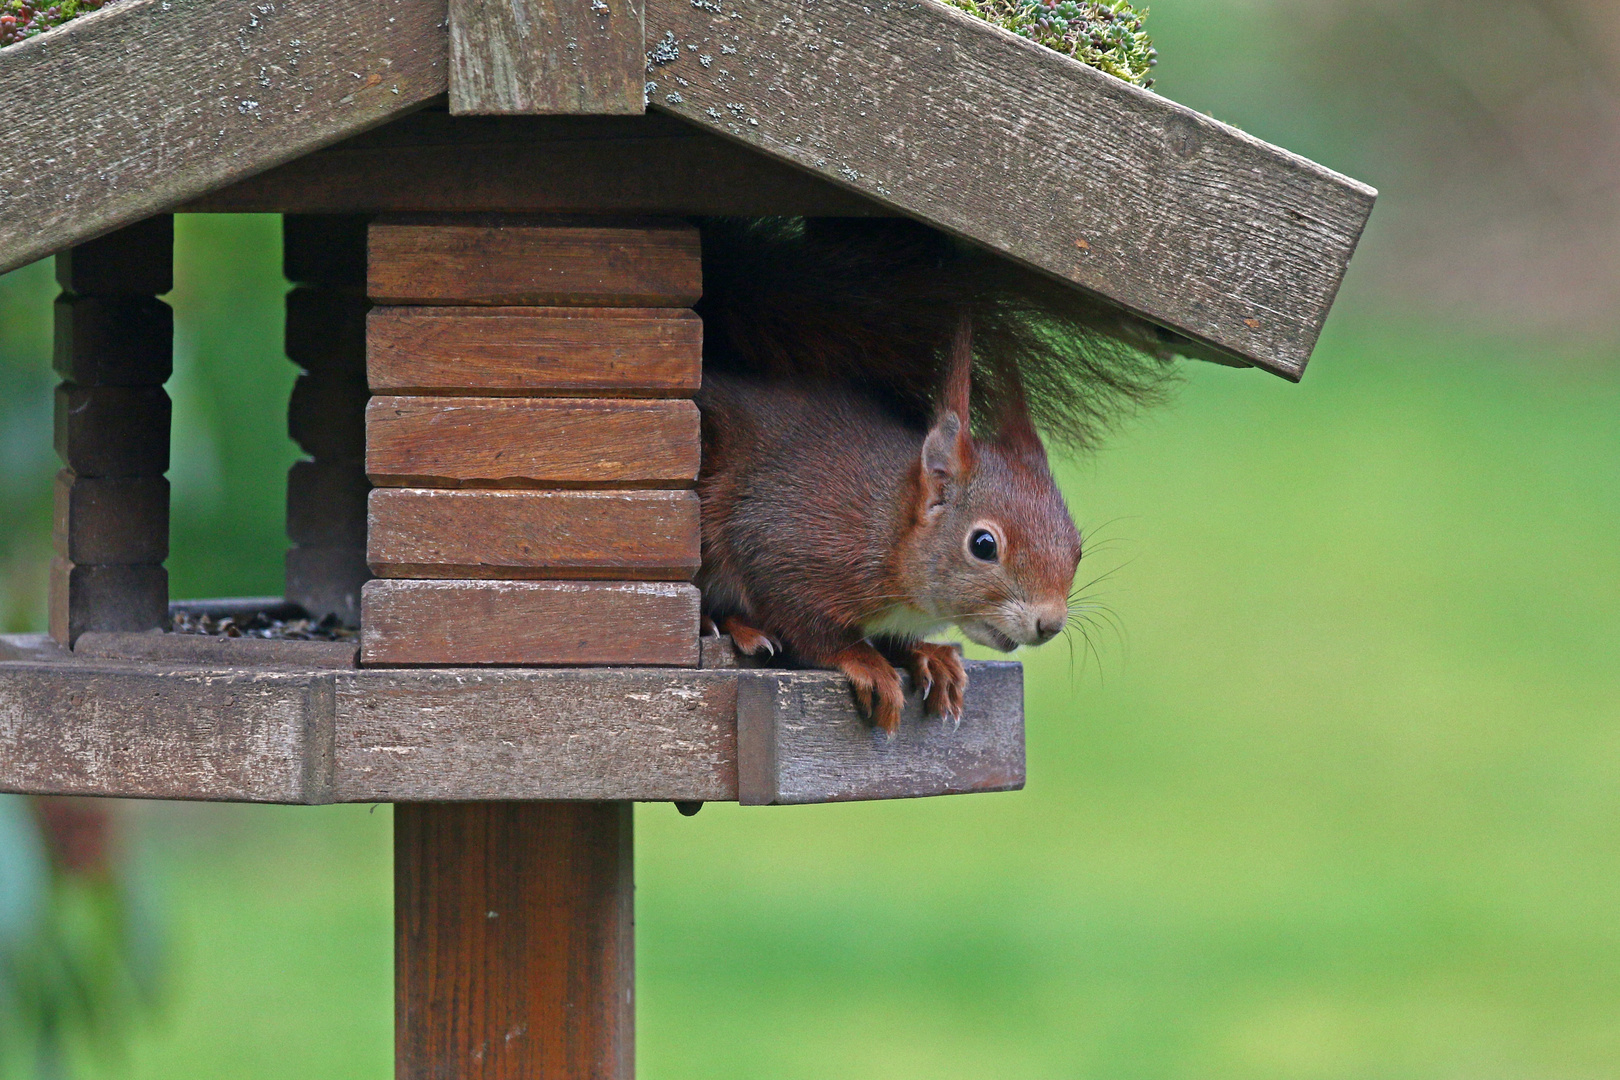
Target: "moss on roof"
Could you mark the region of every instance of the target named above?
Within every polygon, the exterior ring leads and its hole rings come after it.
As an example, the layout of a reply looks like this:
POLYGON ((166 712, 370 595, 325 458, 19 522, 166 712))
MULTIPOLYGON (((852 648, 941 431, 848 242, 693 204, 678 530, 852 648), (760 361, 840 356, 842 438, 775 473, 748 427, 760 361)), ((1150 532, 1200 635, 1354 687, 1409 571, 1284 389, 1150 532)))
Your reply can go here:
POLYGON ((1126 0, 944 0, 951 5, 1138 86, 1152 87, 1151 69, 1156 65, 1156 51, 1143 27, 1148 9, 1137 10, 1126 0))
POLYGON ((40 4, 35 0, 0 0, 0 48, 43 33, 82 14, 99 9, 117 0, 63 0, 57 3, 40 4))

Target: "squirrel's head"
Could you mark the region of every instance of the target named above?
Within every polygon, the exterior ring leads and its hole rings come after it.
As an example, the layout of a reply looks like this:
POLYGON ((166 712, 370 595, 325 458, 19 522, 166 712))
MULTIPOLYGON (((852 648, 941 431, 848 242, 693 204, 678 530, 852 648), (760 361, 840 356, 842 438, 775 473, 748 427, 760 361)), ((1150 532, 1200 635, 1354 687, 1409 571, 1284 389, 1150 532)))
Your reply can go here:
POLYGON ((974 439, 969 430, 971 343, 965 318, 957 334, 943 398, 914 470, 916 498, 914 523, 902 556, 908 595, 927 616, 956 624, 970 640, 1004 652, 1049 641, 1067 625, 1069 593, 1082 551, 1081 537, 1048 467, 1047 456, 1012 371, 1002 380, 1009 386, 995 435, 988 439, 974 439))

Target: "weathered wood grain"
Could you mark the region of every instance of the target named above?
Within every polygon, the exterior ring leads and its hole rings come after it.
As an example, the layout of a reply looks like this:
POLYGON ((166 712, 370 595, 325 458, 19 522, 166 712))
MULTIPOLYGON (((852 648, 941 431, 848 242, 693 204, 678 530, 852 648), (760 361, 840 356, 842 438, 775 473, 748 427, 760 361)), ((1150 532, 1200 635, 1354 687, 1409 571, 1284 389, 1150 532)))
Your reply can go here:
MULTIPOLYGON (((80 296, 115 297, 122 296, 153 297, 168 293, 173 288, 173 219, 171 215, 159 214, 77 245, 58 254, 55 264, 57 282, 65 291, 80 296)), ((14 103, 6 92, 5 62, 11 58, 9 54, 0 60, 0 99, 6 100, 9 112, 14 103)))
POLYGON ((335 799, 342 801, 435 801, 451 799, 546 799, 727 800, 736 798, 736 679, 730 673, 664 669, 482 669, 362 670, 339 688, 335 799))
POLYGON ((259 670, 225 670, 104 661, 76 662, 0 661, 0 790, 12 792, 260 802, 328 802, 333 676, 259 670))
POLYGON ((692 310, 675 308, 386 307, 373 308, 367 323, 367 377, 373 392, 400 394, 443 393, 580 395, 585 396, 692 396, 701 381, 702 321, 692 310))
POLYGON ((454 115, 545 114, 553 115, 640 114, 645 112, 643 8, 638 0, 450 0, 450 65, 449 110, 454 115))
POLYGON ((399 805, 395 812, 395 1076, 400 1080, 631 1080, 634 1074, 634 952, 632 816, 630 803, 483 803, 448 805, 399 805))
POLYGON ((162 385, 172 373, 173 314, 168 305, 152 296, 75 296, 67 293, 55 301, 53 367, 64 380, 83 386, 121 386, 162 385))
MULTIPOLYGON (((285 802, 517 799, 721 801, 738 798, 739 679, 769 692, 778 788, 763 793, 783 801, 831 798, 894 797, 1010 786, 1022 775, 1021 746, 1004 714, 1020 702, 1017 665, 970 663, 967 718, 955 741, 940 722, 908 715, 895 742, 885 742, 856 716, 846 680, 831 672, 676 668, 455 668, 320 670, 313 661, 301 672, 285 650, 319 644, 228 639, 229 645, 175 635, 85 635, 76 654, 34 634, 0 638, 0 791, 285 802), (188 659, 91 658, 88 652, 184 649, 188 659), (993 784, 995 760, 1007 782, 993 784)), ((761 796, 756 768, 749 796, 761 796)))
POLYGON ((700 456, 698 408, 689 400, 629 400, 375 396, 366 412, 366 469, 374 484, 389 486, 444 487, 471 486, 563 486, 682 487, 695 483, 700 456))
POLYGON ((373 572, 383 577, 428 578, 691 580, 700 562, 699 503, 694 491, 484 491, 378 488, 371 494, 367 558, 373 572))
POLYGON ((1130 311, 1279 374, 1297 378, 1309 357, 1375 198, 1372 189, 941 3, 869 4, 862 0, 758 0, 697 5, 690 0, 650 0, 647 17, 648 44, 674 58, 651 73, 653 105, 1116 302, 1130 311))
POLYGON ((699 236, 695 227, 679 222, 628 222, 622 225, 554 224, 542 219, 491 216, 479 221, 462 218, 384 219, 372 225, 369 244, 368 293, 374 302, 388 304, 584 305, 627 307, 690 307, 701 295, 699 236))
POLYGON ((169 397, 160 386, 123 387, 119 386, 83 387, 72 384, 60 384, 55 391, 55 448, 63 463, 80 477, 120 477, 162 475, 169 466, 169 436, 172 408, 169 397))
POLYGON ((454 117, 429 108, 196 199, 184 208, 196 211, 241 212, 303 211, 313 214, 380 212, 477 212, 702 215, 791 215, 856 216, 891 212, 827 182, 667 116, 594 118, 574 117, 454 117))
POLYGON ((758 670, 739 673, 738 720, 739 801, 746 805, 806 803, 886 799, 1018 789, 1024 785, 1025 771, 1021 664, 1004 662, 969 662, 969 692, 960 726, 922 714, 921 701, 904 678, 908 697, 899 732, 892 738, 853 713, 848 686, 840 680, 829 680, 816 673, 758 670))
POLYGON ((60 643, 70 646, 86 631, 143 631, 167 625, 168 577, 163 566, 155 564, 103 564, 77 565, 59 556, 52 560, 49 583, 48 616, 50 635, 60 643))
POLYGON ((362 592, 361 659, 367 665, 476 665, 481 664, 697 666, 699 592, 685 583, 649 582, 472 581, 377 579, 367 582, 362 592))
POLYGON ((82 478, 65 469, 59 472, 54 483, 53 548, 58 557, 79 564, 161 564, 167 559, 169 540, 169 483, 163 475, 116 478, 82 478))
POLYGON ((195 665, 217 669, 295 670, 352 669, 358 667, 358 645, 352 642, 289 640, 157 632, 92 632, 81 634, 72 648, 76 657, 128 661, 155 661, 161 664, 195 665))
POLYGON ((70 658, 71 654, 47 634, 18 634, 14 635, 0 635, 0 661, 40 661, 55 662, 70 658))
POLYGON ((0 188, 7 212, 0 216, 0 272, 28 263, 357 133, 445 92, 448 48, 446 0, 389 0, 336 6, 314 0, 124 0, 0 52, 0 100, 6 103, 7 152, 0 156, 0 188))

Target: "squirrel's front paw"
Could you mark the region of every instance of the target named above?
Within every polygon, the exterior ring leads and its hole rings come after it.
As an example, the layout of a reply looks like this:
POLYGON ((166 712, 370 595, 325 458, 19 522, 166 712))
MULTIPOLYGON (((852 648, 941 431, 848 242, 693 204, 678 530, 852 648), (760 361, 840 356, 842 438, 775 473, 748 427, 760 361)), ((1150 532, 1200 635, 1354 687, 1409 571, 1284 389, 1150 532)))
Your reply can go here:
POLYGON ((926 642, 919 642, 911 646, 911 654, 907 665, 923 699, 927 713, 946 717, 960 724, 968 680, 965 668, 955 648, 951 646, 926 642))
POLYGON ((833 659, 833 665, 849 678, 858 705, 862 713, 891 736, 898 730, 904 699, 898 674, 894 667, 870 644, 862 642, 839 651, 833 659))
POLYGON ((720 628, 731 637, 736 650, 745 655, 755 656, 759 655, 774 656, 782 651, 781 643, 766 633, 750 626, 733 616, 725 618, 720 624, 720 628))

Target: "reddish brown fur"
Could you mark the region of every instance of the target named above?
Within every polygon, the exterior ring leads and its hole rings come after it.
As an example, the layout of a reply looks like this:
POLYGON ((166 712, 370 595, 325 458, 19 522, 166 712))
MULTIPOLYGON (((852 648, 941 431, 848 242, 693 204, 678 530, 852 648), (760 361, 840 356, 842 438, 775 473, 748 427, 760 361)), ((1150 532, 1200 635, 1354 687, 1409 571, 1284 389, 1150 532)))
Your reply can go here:
POLYGON ((707 613, 748 653, 781 648, 803 663, 844 671, 865 711, 887 731, 899 725, 901 688, 891 660, 910 669, 930 712, 960 717, 966 674, 952 648, 919 641, 922 632, 954 622, 976 641, 1006 650, 1051 637, 1066 617, 1067 594, 1080 553, 1080 541, 1018 394, 1011 398, 998 438, 975 440, 968 431, 971 348, 964 319, 956 339, 936 422, 927 432, 907 423, 872 396, 848 384, 758 380, 710 373, 698 398, 703 415, 702 520, 703 564, 697 579, 707 613), (970 555, 967 539, 983 527, 998 537, 999 559, 989 564, 970 555))

